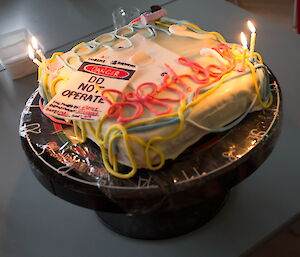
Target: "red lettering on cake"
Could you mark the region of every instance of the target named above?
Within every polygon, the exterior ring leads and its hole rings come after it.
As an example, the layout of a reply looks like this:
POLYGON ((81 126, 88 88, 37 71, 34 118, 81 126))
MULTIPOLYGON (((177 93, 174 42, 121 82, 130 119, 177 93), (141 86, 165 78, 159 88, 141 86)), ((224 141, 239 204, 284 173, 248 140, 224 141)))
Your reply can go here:
POLYGON ((90 64, 84 67, 84 70, 98 75, 102 75, 114 78, 126 78, 130 73, 124 70, 119 69, 110 67, 96 65, 90 64))

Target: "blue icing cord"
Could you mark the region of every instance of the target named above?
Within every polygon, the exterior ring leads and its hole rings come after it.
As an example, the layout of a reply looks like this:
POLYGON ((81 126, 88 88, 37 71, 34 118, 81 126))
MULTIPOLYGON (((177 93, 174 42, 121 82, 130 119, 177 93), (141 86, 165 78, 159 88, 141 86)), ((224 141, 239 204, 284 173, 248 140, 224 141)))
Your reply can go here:
POLYGON ((132 26, 126 25, 128 26, 125 26, 112 32, 114 36, 115 40, 118 39, 122 39, 125 41, 127 41, 127 45, 126 46, 122 46, 122 48, 112 46, 104 44, 102 45, 105 47, 112 50, 116 51, 120 51, 131 48, 133 45, 132 41, 127 37, 130 37, 136 33, 134 28, 132 26), (119 34, 119 33, 125 30, 127 30, 126 29, 130 31, 126 33, 122 35, 119 34))
POLYGON ((146 25, 138 24, 132 24, 133 27, 139 29, 147 29, 149 31, 149 35, 143 35, 144 37, 148 39, 156 36, 156 31, 158 30, 163 32, 170 36, 171 34, 171 32, 167 29, 162 28, 155 25, 150 24, 146 25))
POLYGON ((232 122, 225 126, 220 128, 208 128, 204 126, 200 125, 197 123, 191 120, 186 119, 188 120, 186 121, 192 124, 201 129, 211 132, 223 132, 232 128, 241 122, 249 113, 254 106, 257 98, 257 96, 256 95, 251 104, 245 112, 238 118, 232 122))
POLYGON ((82 45, 75 48, 77 49, 74 50, 74 54, 78 55, 79 56, 87 56, 92 54, 99 50, 100 46, 100 45, 88 43, 86 43, 82 45), (83 53, 78 53, 79 49, 80 50, 86 48, 88 48, 90 51, 83 53))
POLYGON ((115 30, 116 31, 111 32, 115 35, 115 37, 121 36, 125 37, 129 37, 133 36, 136 32, 135 28, 130 24, 115 30), (122 35, 123 34, 119 35, 119 33, 123 32, 121 31, 126 31, 127 30, 129 31, 127 32, 122 35))
POLYGON ((89 42, 99 47, 103 45, 103 44, 112 43, 114 40, 115 42, 115 36, 111 33, 104 33, 106 34, 102 34, 91 41, 89 42), (99 40, 106 37, 110 37, 110 39, 105 41, 98 42, 98 40, 99 40))
POLYGON ((111 50, 116 51, 123 51, 123 50, 131 48, 133 45, 132 41, 129 38, 121 36, 117 36, 118 39, 122 39, 126 41, 127 41, 127 45, 126 46, 122 46, 120 49, 120 47, 116 47, 104 44, 103 46, 111 50))
POLYGON ((80 65, 82 63, 82 59, 81 58, 78 54, 74 54, 74 56, 69 56, 67 57, 65 63, 66 61, 67 66, 73 69, 73 70, 77 70, 79 66, 76 66, 70 63, 70 61, 72 58, 76 58, 80 65))
POLYGON ((145 35, 143 36, 147 39, 154 38, 157 36, 156 30, 151 26, 150 26, 146 29, 149 31, 149 35, 145 35))

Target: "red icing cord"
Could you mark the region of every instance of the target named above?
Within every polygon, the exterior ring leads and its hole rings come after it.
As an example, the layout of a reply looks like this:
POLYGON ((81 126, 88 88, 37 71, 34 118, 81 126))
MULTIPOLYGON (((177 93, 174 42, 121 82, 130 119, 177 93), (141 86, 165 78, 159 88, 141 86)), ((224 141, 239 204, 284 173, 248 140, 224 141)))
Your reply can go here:
POLYGON ((39 100, 39 107, 45 116, 49 118, 52 121, 59 124, 68 125, 73 126, 73 124, 62 120, 57 119, 52 116, 48 115, 44 113, 44 109, 41 97, 39 100))
POLYGON ((201 79, 197 78, 199 77, 194 76, 193 79, 196 83, 200 84, 204 84, 208 82, 209 81, 209 77, 210 75, 207 69, 202 67, 202 66, 197 63, 190 60, 189 58, 185 57, 180 57, 179 59, 178 57, 178 62, 183 65, 189 67, 197 74, 202 75, 203 78, 201 79))
POLYGON ((231 56, 230 49, 228 45, 223 43, 221 43, 216 47, 211 48, 216 51, 223 57, 227 57, 231 56))
POLYGON ((174 92, 180 97, 176 99, 172 98, 155 98, 160 100, 162 101, 165 101, 178 102, 183 99, 185 98, 185 96, 183 92, 179 89, 171 87, 172 84, 175 83, 175 80, 171 78, 169 74, 166 74, 163 79, 160 89, 156 92, 159 93, 165 90, 169 90, 174 92), (170 79, 172 80, 169 80, 170 79))
POLYGON ((216 65, 208 65, 206 68, 208 71, 211 77, 217 77, 224 73, 225 69, 223 69, 223 68, 216 65), (218 70, 220 72, 212 71, 214 70, 218 70))
MULTIPOLYGON (((191 88, 183 80, 183 78, 188 78, 201 85, 195 90, 195 98, 197 97, 202 89, 220 80, 223 75, 233 70, 233 65, 232 64, 228 67, 214 65, 210 65, 204 67, 186 57, 181 57, 177 59, 179 63, 190 68, 194 71, 194 74, 188 74, 178 75, 169 65, 165 64, 165 66, 169 73, 164 76, 163 81, 159 87, 156 83, 150 82, 140 84, 134 92, 130 92, 126 94, 118 90, 112 89, 106 89, 102 91, 102 97, 111 105, 107 112, 108 117, 113 118, 117 118, 118 123, 123 123, 135 120, 142 116, 145 107, 157 116, 170 113, 172 109, 171 105, 163 102, 165 101, 174 102, 178 102, 186 97, 183 90, 170 86, 175 83, 187 91, 191 91, 191 88), (175 98, 162 98, 156 97, 158 94, 167 90, 174 92, 179 97, 175 98), (124 106, 135 108, 135 112, 132 116, 123 117, 122 110, 124 106), (111 93, 119 95, 121 99, 117 102, 113 102, 104 95, 107 93, 111 93), (151 90, 148 94, 143 92, 146 87, 151 90), (163 108, 163 111, 158 111, 155 106, 163 108), (215 78, 211 80, 210 78, 215 78)), ((229 47, 225 44, 221 43, 217 47, 213 49, 230 62, 233 57, 229 47)))
MULTIPOLYGON (((219 44, 217 48, 211 48, 214 50, 218 52, 223 58, 227 59, 227 61, 231 61, 229 60, 234 58, 234 57, 230 50, 230 49, 227 44, 222 43, 220 44, 219 44)), ((245 70, 246 69, 241 69, 235 68, 237 69, 231 69, 238 72, 244 72, 245 70)))
POLYGON ((155 83, 149 82, 147 83, 143 83, 137 87, 136 92, 137 101, 141 101, 147 109, 148 109, 153 113, 158 116, 158 115, 162 115, 170 113, 172 110, 171 106, 168 104, 161 102, 161 100, 156 98, 155 95, 158 91, 158 87, 155 83), (152 90, 152 92, 148 93, 147 94, 143 96, 142 94, 142 90, 141 89, 146 86, 147 86, 151 88, 152 90), (159 112, 152 106, 160 106, 164 108, 164 111, 160 112, 159 112))
POLYGON ((141 17, 140 16, 130 22, 129 24, 132 24, 141 20, 141 17))
POLYGON ((220 49, 218 48, 212 47, 211 49, 215 50, 217 52, 223 57, 223 55, 220 49))
POLYGON ((123 102, 119 103, 115 103, 114 104, 110 106, 107 113, 110 118, 115 117, 117 117, 117 121, 120 123, 125 123, 133 120, 138 118, 142 115, 143 111, 143 108, 141 104, 139 103, 123 102), (131 116, 127 117, 123 117, 122 114, 122 110, 123 106, 128 106, 132 107, 136 109, 135 113, 131 116))
POLYGON ((122 102, 126 101, 125 95, 120 91, 119 90, 111 89, 104 89, 102 92, 102 96, 104 100, 105 100, 110 104, 112 105, 113 104, 110 100, 109 98, 105 97, 105 95, 104 94, 108 92, 108 93, 112 93, 119 94, 121 96, 122 100, 122 102))
MULTIPOLYGON (((171 106, 168 104, 161 101, 173 101, 179 102, 184 95, 180 94, 180 99, 161 98, 163 99, 157 98, 154 96, 159 92, 157 84, 150 82, 146 82, 148 83, 143 83, 138 86, 135 92, 130 92, 125 94, 120 91, 112 89, 106 89, 102 91, 102 95, 103 99, 107 101, 111 105, 107 112, 108 118, 117 118, 118 123, 123 123, 128 122, 134 120, 138 118, 142 115, 144 111, 144 106, 150 111, 156 115, 161 115, 170 113, 172 110, 171 106), (104 95, 107 93, 115 93, 121 96, 121 102, 117 102, 113 103, 104 95), (122 114, 122 110, 124 106, 128 106, 136 109, 134 114, 125 118, 122 114), (144 94, 142 90, 145 87, 150 87, 151 91, 150 93, 144 94), (163 107, 163 111, 159 111, 153 106, 163 107)), ((175 90, 172 88, 169 89, 172 90, 179 94, 178 90, 175 90)))
POLYGON ((191 89, 187 84, 182 81, 184 80, 181 80, 180 76, 178 76, 175 72, 169 65, 165 64, 165 66, 167 69, 171 74, 174 80, 186 90, 189 91, 191 91, 191 89))
POLYGON ((227 71, 227 70, 219 66, 215 65, 209 65, 205 68, 200 65, 197 63, 192 61, 188 58, 184 57, 180 57, 178 60, 180 64, 184 65, 191 68, 196 74, 201 74, 204 78, 200 79, 195 75, 186 74, 179 76, 182 78, 187 77, 191 79, 195 82, 199 84, 203 84, 204 85, 198 87, 195 92, 195 96, 196 98, 199 94, 200 90, 214 83, 220 79, 227 71), (210 77, 216 78, 214 80, 210 81, 209 80, 210 77), (218 70, 218 72, 214 71, 212 70, 218 70))
POLYGON ((230 60, 234 58, 234 57, 231 52, 229 46, 226 44, 222 43, 217 46, 218 47, 215 47, 211 48, 220 54, 220 55, 228 61, 230 62, 230 60))

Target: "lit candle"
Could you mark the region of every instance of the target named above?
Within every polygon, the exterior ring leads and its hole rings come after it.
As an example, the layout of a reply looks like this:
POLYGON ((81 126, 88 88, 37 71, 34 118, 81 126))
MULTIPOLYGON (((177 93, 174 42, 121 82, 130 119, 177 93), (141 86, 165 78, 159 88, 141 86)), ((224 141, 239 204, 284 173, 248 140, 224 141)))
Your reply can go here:
POLYGON ((45 67, 36 57, 35 59, 34 51, 33 47, 30 45, 28 45, 28 54, 29 56, 36 65, 44 69, 45 67))
POLYGON ((242 31, 240 35, 243 47, 242 62, 242 70, 246 69, 245 68, 245 65, 246 55, 248 48, 247 43, 247 39, 244 33, 242 31))
POLYGON ((251 21, 249 19, 247 23, 249 28, 251 32, 251 36, 250 49, 250 57, 252 60, 254 51, 255 45, 256 35, 256 31, 255 27, 251 21))
POLYGON ((37 37, 32 36, 31 43, 32 41, 32 46, 36 51, 39 56, 40 56, 43 63, 46 63, 46 58, 43 53, 38 47, 38 42, 36 38, 37 37))

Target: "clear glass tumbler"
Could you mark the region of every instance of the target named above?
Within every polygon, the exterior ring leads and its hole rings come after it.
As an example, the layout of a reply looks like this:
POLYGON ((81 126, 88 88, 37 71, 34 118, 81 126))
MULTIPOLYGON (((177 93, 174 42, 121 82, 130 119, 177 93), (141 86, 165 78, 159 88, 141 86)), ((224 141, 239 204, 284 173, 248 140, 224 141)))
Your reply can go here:
POLYGON ((140 16, 140 11, 138 8, 134 7, 119 7, 112 12, 113 24, 115 29, 121 28, 122 27, 126 25, 130 22, 140 16))

